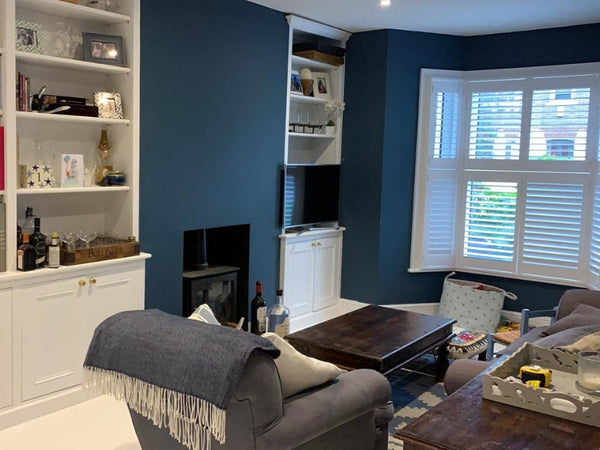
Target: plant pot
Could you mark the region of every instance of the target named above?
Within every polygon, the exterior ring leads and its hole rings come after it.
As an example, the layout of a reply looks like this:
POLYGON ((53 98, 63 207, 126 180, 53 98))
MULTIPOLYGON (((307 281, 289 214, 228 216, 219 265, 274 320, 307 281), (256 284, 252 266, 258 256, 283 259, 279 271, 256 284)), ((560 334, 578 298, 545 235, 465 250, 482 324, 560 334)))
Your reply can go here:
POLYGON ((325 129, 325 135, 330 136, 335 136, 335 126, 326 126, 325 129))

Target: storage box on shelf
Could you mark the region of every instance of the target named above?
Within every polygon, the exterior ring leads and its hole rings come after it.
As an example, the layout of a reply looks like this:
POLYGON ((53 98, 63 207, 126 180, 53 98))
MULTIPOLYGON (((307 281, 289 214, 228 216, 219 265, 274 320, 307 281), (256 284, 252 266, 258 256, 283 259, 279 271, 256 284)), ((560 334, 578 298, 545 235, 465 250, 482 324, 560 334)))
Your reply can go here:
POLYGON ((110 12, 59 0, 5 0, 0 3, 0 20, 4 31, 1 35, 2 104, 5 139, 6 188, 3 197, 6 208, 6 272, 0 275, 0 309, 2 317, 9 317, 11 327, 1 327, 0 336, 8 330, 11 339, 2 339, 0 349, 0 429, 67 406, 88 398, 79 388, 81 364, 94 328, 105 318, 119 311, 144 308, 144 283, 146 254, 102 260, 70 266, 62 265, 57 269, 43 268, 21 273, 16 270, 17 224, 23 222, 26 206, 32 206, 36 216, 41 218, 42 232, 48 236, 54 231, 90 230, 126 239, 138 235, 139 188, 139 34, 140 0, 119 0, 120 11, 110 12), (28 111, 32 95, 39 92, 44 85, 46 94, 87 99, 86 104, 94 104, 94 92, 115 92, 121 95, 123 117, 100 118, 77 115, 60 115, 28 111), (91 182, 75 187, 61 187, 61 172, 66 155, 83 155, 83 166, 98 157, 102 130, 107 130, 112 166, 126 174, 124 186, 99 186, 91 182), (122 37, 125 67, 86 61, 80 44, 74 56, 63 49, 65 31, 78 36, 84 32, 122 37), (34 164, 44 162, 55 179, 48 187, 34 189, 21 187, 18 166, 34 164), (15 27, 24 23, 35 24, 43 47, 16 49, 15 27), (29 79, 22 112, 15 103, 19 93, 14 77, 19 71, 29 79))

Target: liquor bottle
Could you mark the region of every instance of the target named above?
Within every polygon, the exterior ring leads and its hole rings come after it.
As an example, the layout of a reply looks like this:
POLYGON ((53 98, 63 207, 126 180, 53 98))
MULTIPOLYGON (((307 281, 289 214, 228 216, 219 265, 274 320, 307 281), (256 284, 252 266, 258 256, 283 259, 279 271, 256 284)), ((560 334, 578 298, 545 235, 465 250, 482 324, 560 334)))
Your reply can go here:
POLYGON ((23 237, 23 244, 18 248, 17 253, 17 269, 21 271, 27 271, 32 270, 36 268, 35 260, 36 254, 35 248, 29 243, 29 234, 24 232, 23 237))
POLYGON ((266 304, 262 296, 262 284, 259 280, 256 283, 256 293, 255 297, 251 300, 251 323, 250 330, 252 333, 260 335, 266 332, 266 304))
POLYGON ((36 268, 41 268, 45 266, 47 258, 46 259, 47 250, 46 241, 46 237, 40 230, 40 218, 36 217, 34 220, 34 232, 32 236, 30 236, 30 241, 31 245, 35 248, 36 256, 36 268))
POLYGON ((277 303, 270 308, 268 314, 268 326, 269 332, 273 332, 283 338, 285 336, 289 334, 290 328, 290 311, 283 303, 283 289, 277 289, 276 293, 277 299, 277 303))
POLYGON ((31 207, 27 207, 26 210, 26 217, 25 221, 22 226, 22 232, 25 233, 29 234, 30 239, 34 232, 34 223, 33 208, 31 207))
POLYGON ((17 224, 17 248, 21 246, 23 243, 23 235, 22 228, 21 226, 17 224))
POLYGON ((48 268, 58 268, 60 264, 60 248, 58 242, 58 232, 52 232, 51 244, 48 248, 48 268))

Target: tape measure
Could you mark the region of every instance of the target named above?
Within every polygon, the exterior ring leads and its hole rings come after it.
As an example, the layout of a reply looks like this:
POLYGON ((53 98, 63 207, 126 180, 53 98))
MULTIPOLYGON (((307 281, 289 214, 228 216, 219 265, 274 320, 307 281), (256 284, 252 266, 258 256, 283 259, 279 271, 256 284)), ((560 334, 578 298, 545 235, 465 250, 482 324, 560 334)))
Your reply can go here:
POLYGON ((544 369, 537 365, 528 365, 520 367, 519 376, 522 382, 526 383, 529 381, 539 381, 541 387, 549 387, 552 379, 552 371, 548 369, 544 369))

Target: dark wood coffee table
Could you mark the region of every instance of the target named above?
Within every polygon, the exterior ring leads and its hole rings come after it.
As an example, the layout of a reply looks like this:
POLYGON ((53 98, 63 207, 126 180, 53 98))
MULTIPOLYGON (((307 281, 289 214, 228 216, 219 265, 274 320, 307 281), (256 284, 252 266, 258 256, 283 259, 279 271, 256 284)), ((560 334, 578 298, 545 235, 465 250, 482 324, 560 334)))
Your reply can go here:
POLYGON ((482 398, 482 375, 479 375, 449 397, 412 422, 403 429, 393 434, 395 438, 404 440, 404 450, 457 449, 465 450, 486 449, 519 450, 527 448, 531 450, 566 449, 598 449, 600 445, 600 428, 566 420, 482 398))
POLYGON ((438 348, 436 379, 442 380, 448 365, 447 344, 453 336, 452 327, 456 320, 371 305, 365 307, 286 336, 286 338, 295 348, 306 355, 330 362, 347 369, 369 368, 387 374, 429 351, 438 348))

